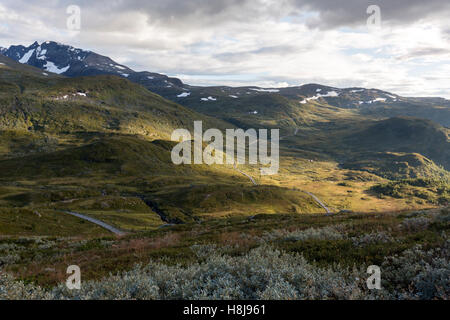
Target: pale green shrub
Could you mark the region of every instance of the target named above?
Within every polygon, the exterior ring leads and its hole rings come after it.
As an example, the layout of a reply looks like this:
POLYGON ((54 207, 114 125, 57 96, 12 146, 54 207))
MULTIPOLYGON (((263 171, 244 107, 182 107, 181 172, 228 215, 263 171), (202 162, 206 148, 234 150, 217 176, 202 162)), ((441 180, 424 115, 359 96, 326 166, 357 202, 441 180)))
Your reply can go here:
POLYGON ((152 279, 142 272, 140 266, 136 266, 133 270, 125 272, 119 275, 110 276, 109 278, 99 281, 94 281, 82 282, 81 290, 69 290, 64 283, 53 290, 52 295, 52 299, 100 300, 104 299, 113 300, 151 299, 158 299, 158 288, 155 284, 152 279))
POLYGON ((8 265, 9 264, 13 264, 19 261, 20 260, 20 256, 18 254, 14 253, 7 253, 9 254, 4 254, 0 255, 0 266, 8 265))
POLYGON ((384 232, 376 232, 374 233, 366 234, 362 235, 359 237, 352 237, 353 245, 355 246, 362 247, 373 244, 380 243, 388 243, 396 241, 388 234, 384 232))
POLYGON ((448 240, 443 247, 427 251, 418 246, 404 252, 400 255, 387 258, 381 266, 382 290, 368 290, 366 286, 366 266, 356 269, 343 268, 338 265, 326 268, 320 268, 309 262, 300 255, 284 253, 265 244, 240 256, 230 256, 222 253, 211 246, 197 246, 192 249, 200 253, 201 261, 187 266, 172 266, 161 263, 151 262, 145 266, 136 265, 132 270, 108 277, 99 281, 83 281, 81 290, 68 290, 63 283, 51 291, 45 291, 38 287, 17 282, 7 275, 0 273, 0 299, 194 299, 358 299, 448 299, 450 290, 449 245, 448 240))
POLYGON ((24 284, 22 281, 15 281, 12 277, 5 273, 0 270, 0 300, 6 300, 4 299, 15 300, 35 300, 50 299, 53 297, 51 293, 45 291, 41 288, 37 286, 24 284))
POLYGON ((271 232, 266 232, 263 236, 263 240, 279 240, 294 241, 317 240, 340 240, 346 237, 344 233, 342 232, 343 226, 337 225, 339 226, 328 226, 321 228, 311 228, 303 230, 288 231, 286 230, 275 230, 271 232))
POLYGON ((3 251, 9 252, 19 250, 21 250, 23 247, 13 243, 4 243, 0 244, 0 252, 5 252, 3 251))
POLYGON ((422 231, 428 228, 429 224, 431 223, 431 219, 430 218, 422 217, 415 217, 413 218, 408 218, 402 221, 399 227, 403 230, 405 230, 409 232, 415 232, 422 231))
POLYGON ((411 249, 405 251, 400 255, 386 258, 381 267, 383 276, 383 282, 390 288, 393 293, 393 297, 403 299, 448 299, 450 291, 450 242, 448 239, 443 247, 427 251, 424 251, 420 245, 418 245, 411 249))

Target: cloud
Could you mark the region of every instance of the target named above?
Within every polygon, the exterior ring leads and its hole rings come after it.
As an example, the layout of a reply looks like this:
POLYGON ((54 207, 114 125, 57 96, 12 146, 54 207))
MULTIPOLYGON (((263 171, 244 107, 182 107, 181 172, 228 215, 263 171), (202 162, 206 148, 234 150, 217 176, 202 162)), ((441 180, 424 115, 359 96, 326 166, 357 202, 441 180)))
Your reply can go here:
POLYGON ((399 58, 399 59, 404 60, 422 57, 427 57, 431 56, 431 57, 435 56, 450 55, 450 49, 448 48, 424 47, 426 48, 416 48, 411 51, 407 54, 400 57, 399 58))
POLYGON ((371 5, 376 5, 380 7, 382 20, 387 23, 399 24, 412 23, 429 17, 436 16, 444 18, 450 11, 450 2, 443 0, 430 0, 426 1, 418 0, 379 0, 375 1, 367 0, 293 0, 294 7, 296 8, 297 12, 305 10, 319 13, 317 17, 307 22, 311 27, 328 28, 344 27, 362 25, 366 23, 368 17, 367 8, 371 5))
POLYGON ((30 44, 35 41, 54 40, 97 52, 138 70, 146 70, 179 76, 189 84, 238 84, 267 86, 292 85, 315 82, 337 87, 354 86, 374 87, 406 95, 424 95, 444 92, 450 98, 450 86, 445 74, 440 70, 448 70, 450 46, 450 25, 447 21, 450 11, 450 2, 446 0, 430 0, 426 2, 415 0, 378 1, 354 0, 222 0, 107 1, 66 0, 44 3, 19 0, 2 0, 0 7, 0 47, 15 44, 30 44), (80 34, 70 33, 66 27, 66 7, 74 2, 81 7, 82 26, 80 34), (366 27, 368 4, 377 4, 381 7, 382 29, 371 33, 366 27))

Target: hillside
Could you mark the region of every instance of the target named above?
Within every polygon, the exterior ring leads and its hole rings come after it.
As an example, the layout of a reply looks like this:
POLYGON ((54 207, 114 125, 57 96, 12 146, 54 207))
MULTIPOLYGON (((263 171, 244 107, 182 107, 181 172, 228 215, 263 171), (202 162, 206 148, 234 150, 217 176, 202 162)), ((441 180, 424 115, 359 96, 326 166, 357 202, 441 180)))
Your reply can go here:
POLYGON ((0 202, 6 208, 24 208, 32 210, 73 210, 111 221, 116 227, 137 228, 144 212, 151 212, 165 223, 181 223, 234 216, 247 216, 262 213, 305 213, 324 212, 325 204, 335 212, 352 209, 374 211, 392 209, 420 208, 439 205, 435 197, 430 197, 427 203, 413 193, 404 198, 380 201, 378 196, 369 192, 370 188, 386 179, 429 178, 448 181, 448 146, 447 130, 431 121, 404 117, 386 118, 380 114, 367 114, 366 110, 388 105, 392 108, 409 100, 380 90, 357 88, 341 89, 314 84, 278 89, 251 87, 195 87, 176 82, 158 87, 168 100, 150 91, 156 88, 139 84, 142 73, 121 74, 124 68, 108 58, 86 51, 50 42, 28 48, 12 47, 7 53, 23 63, 3 57, 0 80, 4 89, 0 94, 0 165, 3 169, 0 178, 3 187, 0 202), (279 176, 261 177, 258 166, 245 165, 240 167, 214 165, 176 166, 171 162, 170 152, 174 144, 169 141, 171 132, 178 127, 192 129, 194 120, 202 120, 205 128, 281 128, 281 163, 279 176), (43 61, 53 61, 59 68, 73 59, 87 62, 80 70, 76 69, 77 63, 59 74, 46 72, 43 61), (131 210, 137 218, 131 222, 120 210, 131 210), (144 210, 133 211, 131 204, 136 200, 144 210), (346 190, 347 180, 352 180, 351 190, 346 190), (311 195, 319 195, 320 204, 311 195), (29 52, 27 63, 22 57, 29 52), (102 202, 115 204, 102 206, 102 202))
POLYGON ((31 47, 14 47, 4 51, 23 64, 0 55, 0 289, 0 298, 97 299, 204 299, 208 298, 247 299, 390 299, 405 298, 446 299, 440 287, 447 284, 450 183, 450 145, 447 128, 449 107, 445 99, 405 98, 380 90, 359 88, 342 89, 313 84, 290 88, 228 87, 195 87, 159 74, 135 72, 104 56, 54 43, 36 44, 31 47), (170 152, 177 142, 169 141, 172 131, 181 127, 191 130, 196 120, 203 120, 203 129, 251 128, 280 129, 280 166, 277 175, 261 176, 260 165, 174 165, 170 152), (63 285, 68 263, 80 266, 83 271, 83 290, 68 292, 63 285), (380 264, 383 269, 383 291, 368 292, 365 281, 367 265, 380 264), (417 277, 402 277, 410 271, 417 277))
POLYGON ((345 143, 353 146, 353 148, 361 152, 380 151, 400 152, 419 153, 441 165, 446 169, 450 171, 450 141, 446 130, 442 127, 430 121, 416 118, 397 117, 376 122, 366 128, 359 131, 354 135, 345 138, 345 143))
MULTIPOLYGON (((128 209, 127 198, 137 198, 145 202, 144 206, 165 221, 178 223, 211 216, 248 215, 251 207, 253 212, 275 212, 280 211, 315 212, 323 210, 311 198, 303 193, 278 187, 248 187, 252 183, 231 166, 177 166, 172 163, 170 153, 174 143, 169 141, 173 130, 179 128, 191 129, 195 120, 202 120, 205 130, 210 127, 226 130, 234 125, 195 112, 165 99, 126 79, 113 76, 99 76, 72 78, 57 76, 50 79, 42 78, 35 68, 26 67, 27 71, 14 67, 14 62, 7 71, 0 73, 0 77, 10 89, 3 91, 0 118, 0 166, 3 170, 0 178, 3 188, 0 197, 1 205, 7 207, 62 209, 80 210, 78 199, 99 203, 107 195, 128 209), (173 198, 185 200, 175 204, 173 198)), ((103 216, 116 212, 114 207, 103 212, 103 216)), ((126 218, 120 216, 118 224, 126 218)))

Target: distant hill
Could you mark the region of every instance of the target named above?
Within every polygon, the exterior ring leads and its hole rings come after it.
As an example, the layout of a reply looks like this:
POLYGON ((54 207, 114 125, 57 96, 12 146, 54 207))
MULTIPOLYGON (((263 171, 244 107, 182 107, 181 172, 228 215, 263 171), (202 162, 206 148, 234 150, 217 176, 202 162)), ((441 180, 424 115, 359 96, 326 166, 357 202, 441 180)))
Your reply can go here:
POLYGON ((419 153, 423 155, 450 170, 450 142, 446 130, 437 124, 431 121, 417 118, 397 117, 377 122, 364 129, 344 139, 345 143, 350 145, 354 148, 361 152, 387 151, 392 152, 400 152, 419 153))
POLYGON ((301 108, 309 105, 316 106, 333 107, 350 110, 356 114, 377 119, 381 119, 396 116, 406 116, 417 117, 432 120, 450 129, 450 101, 442 98, 417 98, 403 97, 393 93, 380 90, 355 87, 351 88, 339 88, 315 84, 311 84, 282 88, 263 88, 255 86, 241 87, 232 87, 220 86, 210 87, 192 86, 184 83, 179 79, 152 72, 137 72, 126 66, 119 64, 107 57, 94 52, 51 41, 41 43, 35 42, 29 46, 18 45, 1 49, 0 53, 16 61, 43 69, 47 73, 51 72, 70 77, 98 75, 117 75, 139 84, 167 99, 212 116, 234 121, 243 125, 249 120, 249 125, 254 125, 253 119, 240 119, 249 118, 250 114, 266 117, 273 117, 271 108, 265 108, 267 100, 277 100, 280 96, 285 98, 285 102, 277 103, 279 108, 291 108, 294 104, 301 108))

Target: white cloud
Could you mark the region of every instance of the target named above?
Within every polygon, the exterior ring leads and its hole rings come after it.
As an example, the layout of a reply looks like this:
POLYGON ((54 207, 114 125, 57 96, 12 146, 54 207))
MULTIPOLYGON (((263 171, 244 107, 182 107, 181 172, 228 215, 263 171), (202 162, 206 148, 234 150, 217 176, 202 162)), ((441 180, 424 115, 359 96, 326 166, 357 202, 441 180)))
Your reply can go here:
POLYGON ((147 70, 177 76, 188 83, 196 85, 258 85, 264 87, 276 87, 316 82, 336 87, 355 86, 374 87, 404 95, 420 96, 438 94, 450 98, 450 87, 447 74, 450 61, 449 25, 446 18, 445 1, 433 0, 420 17, 418 8, 424 8, 420 1, 411 1, 411 7, 402 11, 397 5, 386 3, 382 10, 383 16, 387 19, 378 33, 370 33, 363 23, 366 18, 364 10, 357 19, 351 16, 358 13, 360 5, 333 11, 337 3, 286 0, 224 1, 150 1, 145 3, 138 1, 116 2, 94 2, 80 1, 82 16, 82 31, 76 36, 65 29, 65 6, 61 4, 50 7, 18 1, 4 1, 0 8, 0 46, 20 43, 29 44, 34 41, 54 40, 95 51, 138 70, 147 70), (309 28, 310 17, 317 20, 321 28, 309 28), (332 19, 328 22, 320 21, 328 18, 332 19))

